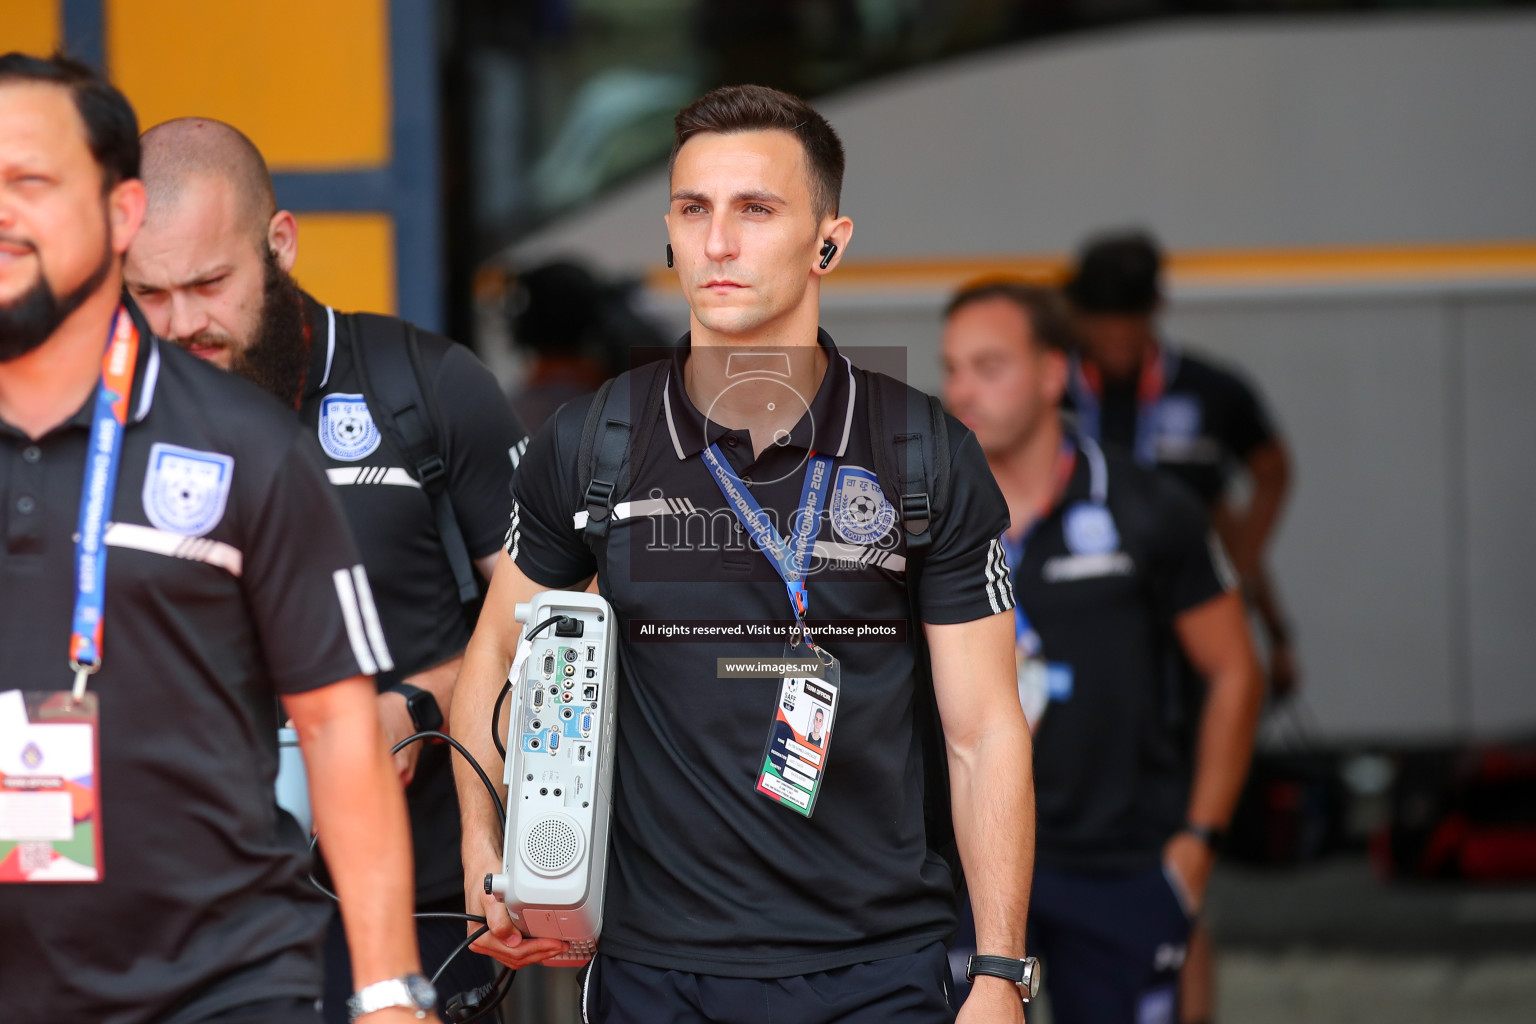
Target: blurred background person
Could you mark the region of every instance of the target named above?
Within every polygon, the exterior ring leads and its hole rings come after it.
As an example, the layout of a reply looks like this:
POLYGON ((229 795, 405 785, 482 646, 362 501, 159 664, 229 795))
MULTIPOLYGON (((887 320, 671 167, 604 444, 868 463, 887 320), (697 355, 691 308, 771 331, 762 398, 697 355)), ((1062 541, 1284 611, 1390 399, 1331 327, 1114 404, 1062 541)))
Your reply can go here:
POLYGON ((534 433, 563 403, 594 391, 607 379, 630 367, 630 353, 636 349, 649 351, 663 346, 664 338, 632 308, 631 288, 600 280, 587 266, 565 261, 555 261, 509 276, 506 302, 514 346, 529 358, 511 399, 527 429, 534 433))
MULTIPOLYGON (((1097 235, 1085 245, 1065 289, 1083 345, 1082 356, 1073 363, 1069 395, 1081 431, 1180 481, 1204 505, 1233 560, 1244 594, 1264 627, 1272 697, 1287 698, 1296 686, 1296 663, 1289 629, 1265 563, 1290 483, 1290 457, 1256 389, 1238 374, 1171 340, 1158 323, 1164 305, 1162 251, 1154 237, 1142 232, 1097 235), (1245 503, 1233 501, 1233 482, 1244 473, 1249 487, 1245 503)), ((1185 1024, 1204 1024, 1214 1013, 1212 950, 1208 926, 1197 924, 1185 970, 1185 1024)))
POLYGON ((1058 294, 1022 283, 982 283, 959 292, 947 306, 943 346, 946 405, 975 434, 1010 507, 1010 526, 1002 537, 1015 589, 1016 651, 1020 697, 1035 733, 1037 858, 1027 934, 1031 954, 1043 958, 1053 1018, 1063 1024, 1145 1024, 1175 1021, 1178 974, 1218 849, 1246 775, 1263 691, 1232 569, 1201 507, 1182 487, 1064 422, 1058 408, 1067 387, 1073 332, 1058 294), (1199 675, 1206 699, 1192 705, 1170 648, 1179 651, 1199 675))
MULTIPOLYGON (((379 395, 430 393, 425 409, 416 409, 421 440, 438 459, 439 477, 464 563, 457 571, 490 577, 510 509, 510 482, 524 433, 495 380, 468 349, 392 318, 339 313, 306 294, 289 274, 298 253, 298 229, 292 213, 277 208, 267 167, 258 149, 239 130, 217 121, 188 117, 159 125, 144 133, 143 175, 149 201, 145 225, 127 254, 126 285, 159 335, 214 364, 249 378, 283 401, 320 440, 328 471, 373 579, 378 626, 394 654, 395 665, 378 668, 376 709, 391 747, 420 730, 443 730, 476 603, 473 577, 467 595, 456 578, 448 533, 415 450, 404 413, 392 415, 379 395)), ((415 854, 415 902, 418 913, 450 913, 461 909, 457 803, 447 745, 417 741, 394 755, 410 813, 415 854)), ((334 1024, 346 1024, 350 961, 347 940, 334 913, 326 940, 326 1017, 334 1024)), ((424 960, 434 972, 463 940, 462 921, 428 917, 415 922, 424 960)), ((443 999, 492 982, 489 960, 462 952, 439 978, 443 999)))

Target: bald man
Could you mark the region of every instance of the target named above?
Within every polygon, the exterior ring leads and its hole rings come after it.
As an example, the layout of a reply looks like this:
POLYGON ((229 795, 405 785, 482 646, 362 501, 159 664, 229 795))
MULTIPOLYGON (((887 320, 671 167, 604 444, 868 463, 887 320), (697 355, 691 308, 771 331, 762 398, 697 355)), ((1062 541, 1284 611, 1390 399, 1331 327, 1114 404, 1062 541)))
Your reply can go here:
MULTIPOLYGON (((339 313, 304 293, 290 275, 298 254, 298 226, 292 213, 277 207, 270 176, 259 150, 235 128, 214 120, 191 118, 163 123, 144 134, 142 174, 148 198, 145 224, 128 252, 124 278, 154 332, 212 363, 250 378, 293 409, 318 436, 374 586, 378 621, 395 657, 396 669, 378 672, 378 711, 391 746, 420 730, 441 728, 450 708, 459 663, 472 627, 452 563, 453 539, 439 527, 433 492, 424 490, 419 460, 408 456, 375 397, 394 367, 419 366, 416 380, 435 423, 435 449, 445 466, 446 492, 462 543, 462 577, 470 558, 488 580, 509 519, 511 478, 525 435, 496 381, 466 348, 390 317, 339 313), (389 360, 387 348, 415 344, 411 358, 389 360)), ((418 911, 463 911, 459 819, 448 747, 415 743, 398 753, 396 762, 412 816, 418 911)), ((334 922, 327 943, 327 1020, 343 1022, 350 974, 344 935, 334 922)), ((423 962, 432 971, 465 936, 461 920, 418 920, 423 962)), ((439 986, 445 996, 489 982, 488 963, 476 955, 460 956, 439 986)))

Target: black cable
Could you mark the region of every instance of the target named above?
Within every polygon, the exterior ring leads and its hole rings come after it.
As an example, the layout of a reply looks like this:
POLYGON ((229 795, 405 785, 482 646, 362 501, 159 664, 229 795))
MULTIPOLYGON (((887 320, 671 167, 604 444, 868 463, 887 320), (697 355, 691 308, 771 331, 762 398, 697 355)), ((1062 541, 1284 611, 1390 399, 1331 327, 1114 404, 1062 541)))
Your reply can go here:
MULTIPOLYGON (((502 688, 494 704, 492 719, 490 725, 491 739, 504 762, 508 754, 505 745, 498 732, 498 725, 505 700, 513 688, 513 681, 509 678, 502 688)), ((523 638, 530 642, 539 633, 552 624, 561 623, 571 617, 563 615, 556 615, 545 620, 526 632, 523 638)))
POLYGON ((498 732, 498 725, 505 700, 512 690, 513 685, 510 678, 503 686, 494 705, 491 726, 491 735, 494 745, 505 763, 507 755, 506 747, 498 732))
POLYGON ((447 956, 442 964, 429 980, 435 987, 440 977, 455 958, 466 950, 476 940, 489 932, 488 924, 472 932, 447 956))
MULTIPOLYGON (((451 997, 445 1009, 457 1024, 474 1024, 496 1010, 505 998, 516 978, 516 970, 506 970, 501 977, 490 985, 451 997), (479 1011, 469 1016, 459 1016, 463 1011, 478 1006, 479 1011), (482 1004, 488 993, 492 997, 482 1004)), ((459 741, 439 730, 424 730, 405 738, 391 748, 391 756, 413 743, 431 739, 441 739, 459 753, 474 770, 490 795, 504 831, 507 823, 506 809, 492 781, 479 763, 459 741)), ((481 928, 469 934, 444 960, 430 980, 434 986, 453 960, 466 951, 471 944, 489 931, 486 918, 466 913, 448 912, 423 912, 413 914, 413 919, 457 919, 480 924, 481 928)), ((507 752, 497 730, 502 707, 513 686, 510 678, 503 687, 493 708, 491 735, 498 752, 505 762, 507 752)), ((312 836, 309 846, 312 864, 308 879, 315 889, 339 904, 339 896, 316 879, 314 872, 319 836, 317 831, 312 836)), ((525 634, 529 640, 553 624, 569 621, 569 616, 555 615, 540 623, 525 634)))
POLYGON ((451 996, 441 1007, 442 1012, 455 1024, 474 1024, 496 1011, 510 991, 517 977, 517 971, 503 966, 503 973, 493 982, 479 988, 451 996))

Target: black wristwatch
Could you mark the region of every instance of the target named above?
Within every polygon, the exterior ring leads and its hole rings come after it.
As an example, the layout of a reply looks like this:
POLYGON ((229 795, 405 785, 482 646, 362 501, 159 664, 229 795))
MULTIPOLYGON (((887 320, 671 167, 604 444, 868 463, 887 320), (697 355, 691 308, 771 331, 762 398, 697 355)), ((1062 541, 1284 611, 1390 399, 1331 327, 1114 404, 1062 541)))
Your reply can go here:
POLYGON ((389 691, 400 693, 405 697, 408 712, 416 731, 440 731, 444 724, 444 718, 433 694, 427 691, 407 683, 401 682, 388 687, 389 691))
POLYGON ((1038 961, 1032 957, 1017 959, 1006 957, 972 954, 967 961, 966 975, 967 981, 973 981, 977 974, 998 977, 1012 982, 1017 986, 1021 1000, 1027 1004, 1038 995, 1041 979, 1041 971, 1038 961))
POLYGON ((1225 830, 1187 822, 1180 831, 1199 839, 1212 853, 1218 853, 1226 840, 1227 834, 1225 830))

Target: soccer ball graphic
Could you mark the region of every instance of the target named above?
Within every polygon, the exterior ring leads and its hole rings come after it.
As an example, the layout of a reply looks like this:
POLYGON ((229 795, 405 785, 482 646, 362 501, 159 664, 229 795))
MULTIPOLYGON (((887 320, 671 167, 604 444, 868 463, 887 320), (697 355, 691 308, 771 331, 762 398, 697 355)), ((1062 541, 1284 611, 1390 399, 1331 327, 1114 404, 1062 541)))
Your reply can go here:
POLYGON ((867 494, 860 494, 855 496, 848 502, 847 509, 849 518, 860 525, 867 525, 873 523, 879 511, 879 501, 874 497, 867 494))

